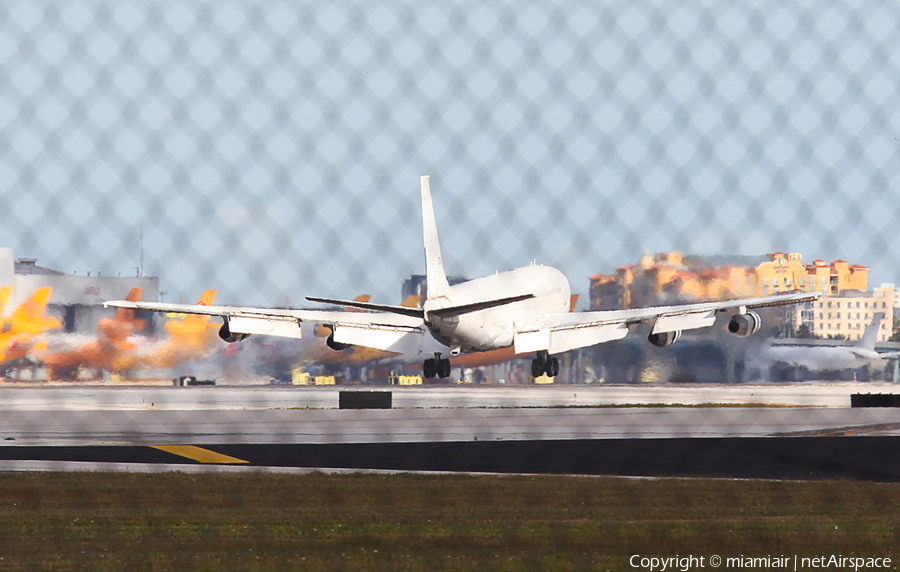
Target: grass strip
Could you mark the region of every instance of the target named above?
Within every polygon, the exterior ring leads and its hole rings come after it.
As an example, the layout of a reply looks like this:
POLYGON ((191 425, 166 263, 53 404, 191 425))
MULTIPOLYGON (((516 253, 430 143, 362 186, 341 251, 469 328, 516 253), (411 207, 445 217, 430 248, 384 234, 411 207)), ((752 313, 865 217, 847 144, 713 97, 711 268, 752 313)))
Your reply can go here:
POLYGON ((631 555, 661 556, 813 556, 828 555, 892 557, 896 565, 900 540, 900 485, 833 481, 813 482, 746 481, 694 479, 639 479, 548 476, 329 474, 292 475, 253 473, 225 474, 14 473, 0 475, 0 570, 160 570, 635 570, 628 563, 631 555))

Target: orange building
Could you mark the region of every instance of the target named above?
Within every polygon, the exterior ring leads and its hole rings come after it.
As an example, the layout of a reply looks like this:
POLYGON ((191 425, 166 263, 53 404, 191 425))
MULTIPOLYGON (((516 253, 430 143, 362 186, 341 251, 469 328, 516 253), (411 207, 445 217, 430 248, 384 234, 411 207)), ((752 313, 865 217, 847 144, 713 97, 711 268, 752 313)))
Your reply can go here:
POLYGON ((608 275, 599 274, 589 277, 590 285, 589 297, 591 310, 610 310, 628 308, 632 308, 631 297, 631 285, 633 281, 633 273, 630 266, 616 268, 616 274, 608 275))
MULTIPOLYGON (((828 264, 817 258, 810 266, 803 263, 801 253, 769 253, 760 263, 759 257, 731 257, 734 263, 717 264, 699 257, 684 257, 680 252, 643 255, 638 264, 619 267, 613 275, 598 274, 590 277, 591 309, 623 309, 658 304, 761 296, 790 291, 819 291, 829 295, 838 295, 845 291, 866 291, 868 267, 860 265, 851 265, 845 260, 836 260, 828 264)), ((730 257, 712 257, 727 260, 730 257)))

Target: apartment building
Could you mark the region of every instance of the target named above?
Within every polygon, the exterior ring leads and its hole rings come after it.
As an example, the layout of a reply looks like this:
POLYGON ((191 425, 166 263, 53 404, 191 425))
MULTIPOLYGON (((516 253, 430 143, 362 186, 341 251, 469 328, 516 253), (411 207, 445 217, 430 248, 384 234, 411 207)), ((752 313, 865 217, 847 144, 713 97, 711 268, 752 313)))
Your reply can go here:
POLYGON ((810 333, 823 337, 835 337, 839 335, 851 340, 859 340, 867 326, 878 319, 878 332, 877 341, 886 341, 892 336, 894 296, 894 290, 890 287, 879 287, 870 292, 866 292, 847 290, 836 296, 827 295, 820 297, 817 301, 798 305, 795 316, 795 324, 806 326, 810 333))

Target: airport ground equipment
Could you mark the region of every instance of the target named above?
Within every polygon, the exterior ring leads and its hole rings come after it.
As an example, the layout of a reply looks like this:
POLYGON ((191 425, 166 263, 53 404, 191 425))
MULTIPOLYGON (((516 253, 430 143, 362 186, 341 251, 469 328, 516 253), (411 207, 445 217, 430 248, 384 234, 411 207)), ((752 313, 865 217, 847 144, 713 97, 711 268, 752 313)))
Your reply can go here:
POLYGON ((421 385, 423 384, 423 380, 421 376, 415 375, 390 375, 389 378, 389 385, 399 385, 404 386, 421 385))
POLYGON ((216 379, 200 380, 193 376, 181 376, 173 379, 173 385, 178 387, 191 386, 214 386, 216 383, 216 379))

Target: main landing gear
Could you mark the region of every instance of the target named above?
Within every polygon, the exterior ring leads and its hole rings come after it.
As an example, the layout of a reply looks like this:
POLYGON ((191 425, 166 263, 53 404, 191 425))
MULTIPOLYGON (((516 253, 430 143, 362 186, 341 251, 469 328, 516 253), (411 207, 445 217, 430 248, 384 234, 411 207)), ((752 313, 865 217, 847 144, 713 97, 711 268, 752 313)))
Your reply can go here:
POLYGON ((543 351, 538 353, 537 357, 532 362, 532 377, 540 377, 541 375, 545 375, 549 377, 556 377, 559 373, 559 362, 556 357, 552 357, 546 352, 543 351))
POLYGON ((449 377, 451 373, 451 364, 449 359, 441 359, 439 353, 435 353, 435 358, 425 360, 423 366, 423 371, 425 378, 432 378, 436 376, 443 378, 449 377))

